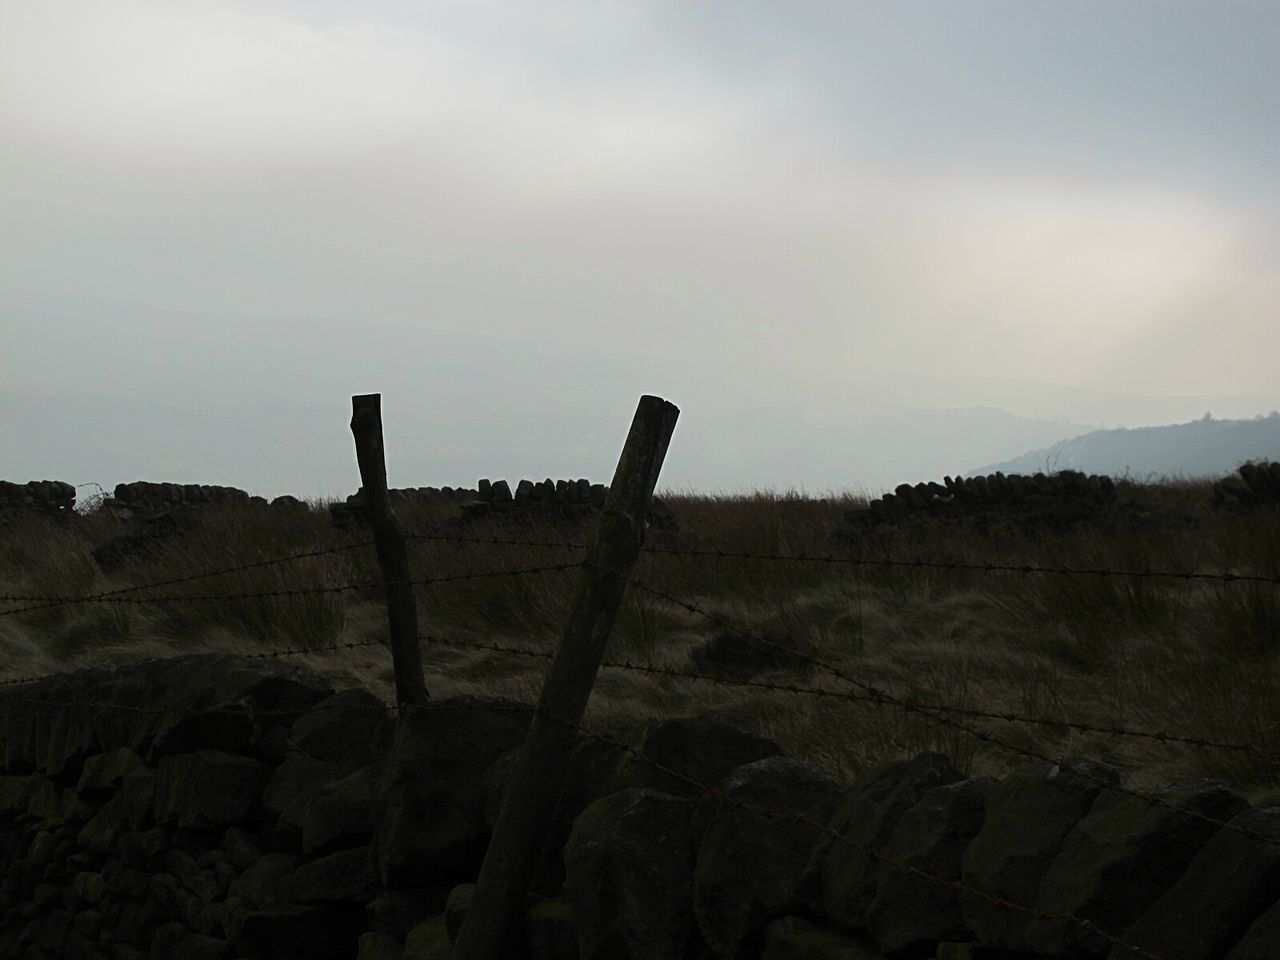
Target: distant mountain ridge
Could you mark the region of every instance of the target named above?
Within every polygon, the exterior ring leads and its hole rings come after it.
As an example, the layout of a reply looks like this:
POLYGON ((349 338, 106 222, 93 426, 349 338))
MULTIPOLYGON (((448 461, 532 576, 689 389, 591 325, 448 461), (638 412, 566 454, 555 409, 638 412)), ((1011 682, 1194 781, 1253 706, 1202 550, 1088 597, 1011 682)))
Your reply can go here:
POLYGON ((1166 477, 1187 479, 1226 476, 1248 460, 1280 460, 1280 412, 1274 412, 1247 420, 1213 420, 1209 414, 1199 420, 1167 426, 1099 430, 1081 435, 1003 462, 981 467, 966 473, 965 477, 996 472, 1029 474, 1069 469, 1118 477, 1127 475, 1137 481, 1166 477))

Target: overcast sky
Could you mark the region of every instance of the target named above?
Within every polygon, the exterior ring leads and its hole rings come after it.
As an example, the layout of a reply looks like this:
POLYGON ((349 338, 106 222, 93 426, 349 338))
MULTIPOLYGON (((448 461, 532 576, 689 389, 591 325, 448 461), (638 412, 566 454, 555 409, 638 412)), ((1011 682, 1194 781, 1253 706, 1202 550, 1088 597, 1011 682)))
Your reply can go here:
POLYGON ((1280 405, 1280 5, 1270 0, 1005 2, 556 2, 265 0, 0 0, 0 427, 6 480, 219 482, 266 495, 346 495, 359 484, 348 425, 352 393, 382 392, 391 485, 473 485, 478 478, 586 477, 607 483, 640 394, 659 393, 683 410, 659 488, 873 488, 965 471, 1092 428, 1262 414, 1280 405))

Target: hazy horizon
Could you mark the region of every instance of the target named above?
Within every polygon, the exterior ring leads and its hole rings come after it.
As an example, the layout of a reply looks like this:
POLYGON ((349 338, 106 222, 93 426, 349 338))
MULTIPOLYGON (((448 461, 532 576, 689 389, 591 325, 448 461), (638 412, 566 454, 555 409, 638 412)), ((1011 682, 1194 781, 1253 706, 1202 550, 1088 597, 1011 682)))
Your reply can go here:
POLYGON ((194 2, 54 0, 36 5, 0 3, 0 426, 8 481, 218 483, 263 495, 344 496, 359 486, 348 423, 352 393, 382 392, 391 486, 472 486, 478 478, 586 477, 607 483, 640 394, 659 394, 682 409, 658 490, 876 490, 1000 462, 1093 429, 1256 417, 1280 407, 1274 359, 1280 352, 1280 197, 1274 165, 1280 143, 1280 7, 1264 2, 895 3, 618 3, 194 2))

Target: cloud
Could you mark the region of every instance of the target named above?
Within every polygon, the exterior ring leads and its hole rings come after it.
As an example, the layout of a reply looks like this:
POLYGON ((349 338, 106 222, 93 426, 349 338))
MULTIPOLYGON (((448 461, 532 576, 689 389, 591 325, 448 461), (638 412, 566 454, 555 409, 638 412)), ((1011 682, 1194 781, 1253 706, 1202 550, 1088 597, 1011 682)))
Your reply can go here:
MULTIPOLYGON (((1273 322, 1275 208, 1183 175, 1191 162, 1143 150, 1160 123, 1133 116, 1146 135, 1120 143, 1105 97, 1121 92, 1132 109, 1159 96, 1159 80, 1200 55, 1211 87, 1225 95, 1240 86, 1225 57, 1230 38, 1215 35, 1190 53, 1133 47, 1144 24, 1107 20, 1123 37, 1107 39, 1075 15, 1054 14, 1070 41, 1058 46, 1025 16, 928 19, 916 5, 884 23, 872 4, 783 16, 764 5, 594 4, 95 3, 52 0, 7 14, 0 57, 0 119, 13 148, 0 161, 0 186, 11 243, 0 284, 154 302, 180 312, 313 316, 318 337, 362 320, 394 325, 402 341, 427 350, 434 331, 451 328, 559 340, 569 363, 576 342, 657 356, 771 361, 856 376, 883 369, 1124 386, 1143 363, 1148 387, 1174 389, 1204 355, 1233 370, 1206 376, 1204 389, 1267 389, 1273 379, 1257 359, 1280 345, 1273 322), (1123 154, 1123 170, 1107 175, 1108 158, 1123 154)), ((270 324, 253 325, 224 355, 275 350, 270 324)), ((1178 13, 1159 36, 1190 45, 1194 23, 1178 13)), ((779 377, 779 391, 795 398, 810 382, 795 372, 779 377)), ((15 350, 35 336, 35 317, 15 320, 15 350)))

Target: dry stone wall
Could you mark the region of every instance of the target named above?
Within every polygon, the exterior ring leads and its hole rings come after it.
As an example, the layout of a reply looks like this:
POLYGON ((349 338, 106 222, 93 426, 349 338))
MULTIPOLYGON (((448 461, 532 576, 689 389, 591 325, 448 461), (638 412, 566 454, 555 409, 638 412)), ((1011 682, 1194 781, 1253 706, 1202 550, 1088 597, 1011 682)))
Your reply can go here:
MULTIPOLYGON (((521 480, 513 487, 505 480, 481 479, 475 488, 443 487, 394 488, 388 491, 393 505, 446 501, 459 506, 458 520, 467 521, 482 517, 521 518, 548 516, 575 521, 594 515, 604 503, 609 487, 585 479, 561 480, 545 479, 541 481, 521 480)), ((117 484, 113 497, 99 497, 101 506, 125 521, 153 522, 158 514, 208 504, 230 504, 269 505, 267 500, 230 486, 139 482, 117 484)), ((34 481, 24 485, 0 481, 0 510, 41 510, 74 514, 76 498, 75 487, 59 481, 34 481)), ((333 525, 340 528, 369 523, 362 487, 343 502, 330 505, 329 512, 333 525)), ((653 498, 648 519, 650 526, 671 532, 678 529, 674 516, 659 497, 653 498)), ((270 501, 270 507, 296 509, 307 507, 303 500, 284 494, 270 501)))
POLYGON ((845 514, 846 534, 871 527, 909 520, 959 520, 985 524, 1003 521, 1017 522, 1025 526, 1058 526, 1096 519, 1108 511, 1116 501, 1116 486, 1110 477, 1084 474, 1077 471, 1062 471, 1054 474, 1023 475, 998 473, 970 478, 944 477, 943 483, 929 482, 903 484, 864 507, 849 511, 845 514))
MULTIPOLYGON (((483 518, 511 519, 550 518, 572 522, 585 520, 595 515, 604 504, 609 488, 601 484, 592 484, 588 479, 558 480, 547 478, 541 481, 520 480, 513 490, 507 480, 480 479, 476 488, 416 488, 392 489, 388 491, 393 505, 431 502, 442 500, 456 501, 461 512, 456 519, 463 523, 483 518)), ((331 505, 330 514, 335 526, 345 528, 354 523, 368 523, 362 487, 357 493, 348 497, 346 503, 331 505)), ((678 525, 672 512, 660 498, 655 496, 651 500, 648 518, 649 527, 670 532, 678 532, 678 525)))
POLYGON ((1215 505, 1247 508, 1263 504, 1280 504, 1280 462, 1243 463, 1238 469, 1237 475, 1218 480, 1212 487, 1215 505))
MULTIPOLYGON (((388 488, 388 495, 393 506, 432 503, 442 501, 459 504, 475 498, 475 490, 445 486, 444 487, 388 488)), ((349 495, 343 503, 330 504, 329 511, 332 524, 341 530, 355 525, 366 526, 369 522, 363 487, 353 494, 349 495)))
MULTIPOLYGON (((214 485, 137 482, 117 484, 112 496, 95 496, 90 500, 125 520, 157 512, 217 503, 267 505, 268 501, 237 488, 214 485)), ((32 481, 23 485, 0 480, 0 511, 37 511, 74 515, 76 503, 76 487, 60 481, 32 481)), ((271 505, 288 506, 302 505, 297 498, 286 495, 271 500, 271 505)))
MULTIPOLYGON (((640 732, 639 752, 674 772, 659 770, 617 745, 584 738, 577 744, 510 957, 531 960, 887 958, 1116 958, 1131 955, 1096 932, 1111 931, 1167 960, 1263 960, 1280 940, 1280 844, 1280 808, 1255 809, 1223 784, 1201 781, 1171 786, 1157 807, 1119 791, 1116 770, 1078 758, 1019 767, 1002 779, 966 778, 937 753, 877 766, 846 784, 785 756, 775 743, 704 716, 653 722, 640 732), (1028 905, 1040 918, 998 906, 972 889, 1028 905), (732 801, 808 818, 767 818, 732 801), (890 867, 864 852, 870 848, 910 869, 890 867), (681 777, 716 785, 723 795, 708 794, 681 777), (812 824, 824 824, 848 839, 834 839, 812 824), (1097 926, 1064 922, 1072 914, 1097 926), (959 885, 932 884, 925 873, 959 885)), ((508 700, 468 695, 402 708, 397 721, 365 690, 337 690, 307 667, 221 655, 198 655, 104 670, 82 671, 7 689, 0 703, 0 957, 101 959, 445 960, 464 920, 480 865, 534 708, 508 700)))
POLYGON ((115 505, 135 510, 161 509, 210 503, 230 503, 267 502, 262 498, 251 498, 246 491, 226 486, 188 484, 137 482, 118 484, 114 490, 115 505))
POLYGON ((76 488, 70 484, 61 481, 43 480, 19 484, 0 480, 0 512, 13 511, 33 511, 68 514, 74 511, 76 496, 76 488))

